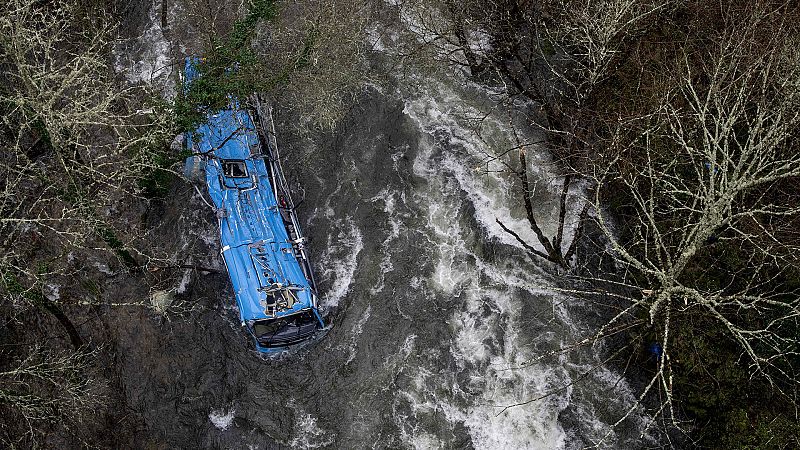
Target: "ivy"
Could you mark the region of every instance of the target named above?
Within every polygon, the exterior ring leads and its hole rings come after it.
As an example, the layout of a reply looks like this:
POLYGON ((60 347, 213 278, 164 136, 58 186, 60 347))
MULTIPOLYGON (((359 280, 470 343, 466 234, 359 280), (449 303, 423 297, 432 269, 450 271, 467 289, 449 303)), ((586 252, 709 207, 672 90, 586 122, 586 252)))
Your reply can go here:
POLYGON ((125 248, 123 243, 112 229, 105 227, 98 227, 97 232, 101 238, 122 260, 127 267, 131 269, 138 269, 139 267, 138 263, 129 251, 125 248))
POLYGON ((276 84, 267 76, 262 64, 251 45, 256 26, 263 21, 272 21, 277 15, 278 10, 275 0, 254 0, 245 16, 234 23, 232 30, 228 35, 221 39, 213 41, 204 58, 196 64, 198 75, 175 100, 175 110, 178 129, 182 132, 191 131, 204 121, 208 112, 224 107, 228 100, 228 96, 244 97, 255 91, 268 90, 276 84))

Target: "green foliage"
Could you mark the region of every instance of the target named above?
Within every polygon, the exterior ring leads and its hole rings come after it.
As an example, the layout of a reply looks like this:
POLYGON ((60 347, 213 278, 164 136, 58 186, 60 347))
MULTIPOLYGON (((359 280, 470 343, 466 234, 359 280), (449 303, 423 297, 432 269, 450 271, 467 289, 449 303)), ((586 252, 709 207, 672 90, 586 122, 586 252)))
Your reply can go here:
POLYGON ((141 176, 138 180, 138 185, 145 197, 149 199, 153 199, 162 198, 166 196, 175 179, 175 174, 169 169, 177 163, 189 156, 190 152, 186 150, 180 152, 176 152, 168 146, 164 145, 159 145, 152 147, 146 147, 139 150, 139 157, 147 161, 148 165, 143 170, 141 176))
POLYGON ((101 297, 103 290, 102 286, 95 281, 91 279, 87 278, 83 278, 81 281, 81 286, 84 290, 96 298, 101 297))
MULTIPOLYGON (((34 289, 38 284, 34 284, 33 288, 27 288, 19 281, 18 277, 9 271, 5 270, 0 278, 2 278, 3 286, 9 295, 21 295, 28 301, 37 306, 43 304, 46 300, 44 296, 39 289, 34 289)), ((44 268, 39 267, 40 271, 44 268)))
POLYGON ((257 24, 261 21, 271 21, 278 14, 275 0, 256 0, 251 4, 247 15, 235 23, 231 32, 222 39, 213 41, 204 58, 196 64, 198 75, 176 99, 174 107, 178 129, 183 132, 192 130, 205 120, 207 112, 223 107, 228 101, 228 96, 245 97, 253 92, 266 90, 276 84, 266 76, 265 68, 252 48, 251 43, 257 24))
POLYGON ((37 264, 37 272, 39 275, 43 275, 49 272, 50 269, 49 264, 45 261, 39 261, 37 264))
POLYGON ((154 124, 155 132, 126 149, 126 155, 131 165, 135 168, 134 179, 141 193, 146 199, 159 199, 166 196, 175 180, 175 175, 171 170, 174 165, 186 157, 188 152, 177 152, 170 146, 170 142, 179 131, 177 130, 175 113, 170 103, 153 95, 143 107, 151 111, 148 119, 154 124))
POLYGON ((47 150, 52 148, 52 142, 50 134, 44 122, 40 119, 36 119, 32 124, 33 129, 38 135, 40 139, 40 144, 44 146, 47 150))
POLYGON ((255 92, 274 92, 290 83, 293 75, 310 66, 312 61, 312 54, 317 48, 321 39, 321 32, 318 26, 312 22, 303 23, 307 29, 293 42, 294 48, 285 49, 284 60, 273 59, 266 63, 256 52, 253 47, 253 38, 259 24, 274 21, 279 14, 278 3, 274 0, 254 0, 246 16, 235 22, 230 33, 222 38, 213 39, 203 58, 196 62, 197 77, 175 99, 174 109, 179 132, 190 132, 205 121, 208 113, 226 106, 231 98, 243 99, 255 92))
POLYGON ((678 327, 672 343, 674 355, 680 355, 673 361, 674 377, 674 393, 685 414, 695 422, 697 429, 694 435, 701 447, 712 448, 751 449, 799 448, 800 424, 795 417, 792 403, 764 381, 752 378, 740 359, 741 351, 711 319, 695 317, 684 318, 684 326, 678 327))
POLYGON ((3 288, 10 294, 18 294, 22 293, 26 290, 19 281, 13 274, 6 270, 4 270, 0 276, 3 284, 3 288))
POLYGON ((800 443, 800 422, 790 419, 788 414, 776 416, 762 405, 759 409, 751 408, 739 408, 725 412, 717 419, 718 425, 712 431, 708 440, 711 446, 719 448, 756 450, 797 448, 800 443))
POLYGON ((130 252, 126 249, 123 243, 112 229, 105 227, 100 227, 96 230, 98 234, 103 240, 122 260, 128 268, 133 269, 140 268, 137 262, 130 252))
POLYGON ((315 27, 313 25, 309 32, 303 40, 303 45, 294 68, 299 69, 306 67, 310 61, 310 56, 319 38, 319 30, 315 27))

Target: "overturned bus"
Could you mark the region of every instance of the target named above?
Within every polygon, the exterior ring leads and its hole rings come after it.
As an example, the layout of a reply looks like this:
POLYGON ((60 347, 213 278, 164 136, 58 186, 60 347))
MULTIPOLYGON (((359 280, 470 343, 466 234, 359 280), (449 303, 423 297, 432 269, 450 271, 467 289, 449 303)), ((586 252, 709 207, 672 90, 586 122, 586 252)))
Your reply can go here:
MULTIPOLYGON (((233 287, 242 325, 253 338, 257 350, 263 353, 279 353, 309 341, 325 326, 318 310, 315 281, 292 198, 282 171, 269 105, 254 95, 251 108, 246 109, 231 97, 228 107, 207 116, 207 121, 187 136, 185 141, 192 154, 187 161, 187 170, 204 168, 204 178, 218 218, 222 255, 233 287)), ((185 79, 187 83, 197 76, 195 61, 186 60, 185 79)))

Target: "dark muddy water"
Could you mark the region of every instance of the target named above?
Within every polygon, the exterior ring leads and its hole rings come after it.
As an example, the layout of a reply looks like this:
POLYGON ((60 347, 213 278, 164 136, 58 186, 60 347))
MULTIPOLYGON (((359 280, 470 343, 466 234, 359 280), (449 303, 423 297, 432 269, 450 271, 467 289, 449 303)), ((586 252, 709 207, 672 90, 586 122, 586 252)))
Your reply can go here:
MULTIPOLYGON (((198 307, 185 318, 160 319, 142 315, 120 318, 117 363, 124 383, 126 406, 141 423, 139 446, 251 448, 297 447, 374 448, 580 448, 608 435, 608 447, 639 448, 646 419, 636 414, 613 432, 609 427, 633 399, 629 387, 607 368, 542 400, 506 410, 502 407, 531 399, 568 383, 597 360, 590 351, 530 363, 536 356, 571 342, 586 328, 571 300, 551 290, 556 274, 549 266, 531 261, 495 223, 496 216, 534 242, 508 176, 477 170, 486 153, 513 145, 507 111, 497 110, 482 122, 482 140, 470 130, 490 102, 483 88, 455 78, 426 76, 397 81, 391 91, 368 90, 335 132, 306 139, 281 133, 281 115, 277 117, 279 143, 287 160, 287 176, 303 185, 307 195, 300 208, 321 286, 321 302, 333 327, 317 344, 282 360, 261 360, 240 328, 227 276, 187 274, 176 288, 186 303, 198 307)), ((164 214, 164 231, 198 264, 221 267, 213 215, 194 190, 185 185, 176 191, 174 203, 164 214)), ((553 218, 559 186, 553 182, 547 154, 532 152, 537 214, 553 218)), ((554 220, 544 221, 545 231, 552 231, 554 220)), ((580 192, 570 202, 579 203, 580 192)))

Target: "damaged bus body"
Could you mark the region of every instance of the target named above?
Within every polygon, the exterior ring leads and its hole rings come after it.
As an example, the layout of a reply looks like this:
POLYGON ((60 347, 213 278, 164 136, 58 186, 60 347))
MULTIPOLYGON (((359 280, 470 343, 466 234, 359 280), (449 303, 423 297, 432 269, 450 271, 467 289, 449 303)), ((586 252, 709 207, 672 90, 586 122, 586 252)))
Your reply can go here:
MULTIPOLYGON (((220 228, 221 252, 234 290, 242 325, 254 339, 256 349, 263 353, 279 353, 309 341, 325 326, 318 310, 314 277, 288 185, 282 173, 269 104, 253 96, 253 110, 245 109, 233 98, 227 108, 208 115, 207 121, 187 137, 186 142, 193 154, 187 164, 203 165, 208 192, 213 201, 220 228)), ((190 81, 196 74, 193 62, 189 59, 186 64, 186 80, 190 81)))

